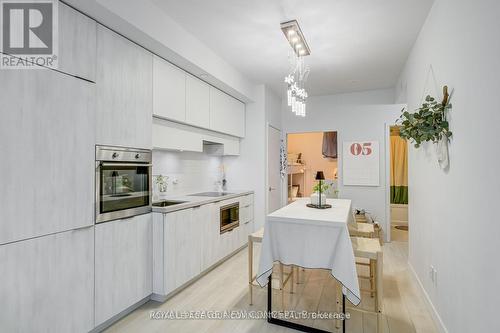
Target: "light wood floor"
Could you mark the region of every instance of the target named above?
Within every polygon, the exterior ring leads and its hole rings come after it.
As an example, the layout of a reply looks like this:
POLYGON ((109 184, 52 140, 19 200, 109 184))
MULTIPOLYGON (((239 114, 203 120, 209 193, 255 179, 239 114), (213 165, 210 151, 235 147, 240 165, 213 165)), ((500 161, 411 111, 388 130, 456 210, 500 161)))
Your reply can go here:
MULTIPOLYGON (((224 310, 266 310, 267 288, 254 287, 254 306, 248 305, 247 249, 244 249, 163 304, 151 301, 147 303, 110 327, 107 332, 208 332, 212 333, 225 332, 231 333, 248 332, 295 332, 293 330, 270 324, 263 320, 150 320, 150 311, 224 310)), ((407 242, 393 242, 384 246, 384 332, 398 333, 413 332, 437 332, 425 305, 423 297, 409 272, 407 262, 407 242)), ((333 306, 331 302, 334 298, 331 292, 334 288, 328 272, 315 270, 302 272, 302 283, 297 283, 294 296, 285 292, 287 308, 327 311, 333 306), (301 291, 308 290, 308 294, 302 294, 301 291)), ((354 333, 366 333, 375 332, 376 316, 349 310, 351 317, 347 324, 347 331, 354 333)), ((319 328, 334 331, 333 321, 317 321, 312 324, 319 328)), ((369 306, 372 300, 368 294, 363 294, 362 306, 369 306)), ((273 309, 279 306, 279 291, 274 291, 273 309)), ((259 248, 256 244, 255 249, 256 263, 258 260, 259 248)))

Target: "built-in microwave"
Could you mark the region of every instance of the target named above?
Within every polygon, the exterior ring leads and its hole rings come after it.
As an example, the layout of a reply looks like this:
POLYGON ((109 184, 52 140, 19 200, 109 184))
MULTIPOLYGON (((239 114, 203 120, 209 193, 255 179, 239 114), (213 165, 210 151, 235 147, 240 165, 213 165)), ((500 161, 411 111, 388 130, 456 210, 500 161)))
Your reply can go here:
POLYGON ((239 201, 234 203, 230 204, 220 207, 220 234, 231 231, 239 226, 239 201))
POLYGON ((95 223, 100 223, 147 213, 151 212, 152 196, 152 182, 151 169, 152 155, 151 150, 105 146, 96 146, 95 201, 95 223))

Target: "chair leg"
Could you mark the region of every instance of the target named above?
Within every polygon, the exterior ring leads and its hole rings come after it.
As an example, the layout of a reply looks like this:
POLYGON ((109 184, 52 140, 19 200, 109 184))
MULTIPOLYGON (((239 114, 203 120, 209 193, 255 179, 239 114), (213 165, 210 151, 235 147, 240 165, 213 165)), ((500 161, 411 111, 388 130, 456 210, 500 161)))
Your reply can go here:
POLYGON ((375 281, 376 285, 375 311, 377 312, 377 333, 382 332, 383 330, 383 317, 382 313, 383 309, 383 278, 383 252, 377 253, 377 258, 375 266, 376 271, 375 275, 376 277, 375 281))
POLYGON ((249 285, 249 304, 253 306, 253 289, 252 285, 253 281, 253 241, 252 241, 249 236, 248 245, 248 259, 249 285))
POLYGON ((291 272, 290 270, 291 278, 291 282, 290 291, 292 295, 294 291, 294 265, 291 265, 291 272))
MULTIPOLYGON (((370 264, 369 268, 370 272, 370 288, 371 290, 375 290, 376 289, 375 280, 375 270, 376 264, 375 260, 371 259, 370 260, 370 264)), ((371 295, 372 299, 375 295, 375 292, 372 291, 370 295, 371 295)))
POLYGON ((380 252, 377 254, 376 271, 376 281, 375 279, 376 287, 376 311, 380 313, 383 311, 383 254, 384 253, 380 252))
MULTIPOLYGON (((336 311, 339 315, 342 311, 341 301, 342 295, 342 289, 341 284, 337 281, 335 281, 336 291, 336 311)), ((340 329, 341 325, 341 320, 339 319, 335 319, 335 325, 336 329, 340 329)))

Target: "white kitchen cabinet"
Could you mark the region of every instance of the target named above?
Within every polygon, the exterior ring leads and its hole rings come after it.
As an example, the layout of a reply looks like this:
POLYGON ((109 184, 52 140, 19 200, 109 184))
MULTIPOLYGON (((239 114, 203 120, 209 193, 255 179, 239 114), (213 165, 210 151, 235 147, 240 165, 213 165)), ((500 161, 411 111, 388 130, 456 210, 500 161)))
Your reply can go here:
POLYGON ((145 214, 126 219, 112 221, 96 225, 95 230, 95 325, 99 325, 148 296, 152 293, 152 214, 145 214))
POLYGON ((154 55, 153 60, 153 114, 160 117, 172 120, 184 122, 186 121, 186 73, 168 62, 154 55))
POLYGON ((156 118, 153 118, 152 138, 153 148, 155 149, 178 150, 197 152, 203 152, 203 136, 197 131, 193 131, 188 126, 165 120, 156 118))
POLYGON ((214 132, 210 131, 206 131, 203 135, 203 140, 212 143, 205 145, 204 150, 207 154, 219 156, 234 156, 239 155, 240 142, 240 138, 235 137, 214 132))
POLYGON ((207 206, 200 206, 200 207, 181 210, 164 214, 159 218, 160 213, 155 213, 153 232, 154 236, 154 249, 153 253, 155 265, 154 268, 154 285, 153 290, 154 294, 163 297, 167 295, 201 273, 201 226, 200 219, 208 214, 209 210, 207 206))
POLYGON ((209 117, 210 117, 209 110, 210 102, 209 85, 202 81, 190 75, 186 75, 186 123, 196 126, 205 128, 209 128, 210 124, 209 117))
POLYGON ((224 93, 216 88, 210 87, 210 129, 216 131, 239 137, 245 137, 245 104, 224 93))
POLYGON ((59 12, 58 21, 59 27, 58 32, 59 36, 58 70, 66 73, 84 78, 88 80, 95 81, 96 71, 96 31, 97 23, 93 20, 61 2, 59 2, 58 10, 59 12))
POLYGON ((0 332, 88 332, 94 328, 94 279, 94 227, 89 227, 81 229, 54 234, 13 243, 0 246, 0 260, 1 264, 0 285, 0 332))
POLYGON ((0 120, 0 155, 2 159, 0 166, 0 174, 5 175, 0 188, 0 244, 93 225, 94 217, 94 210, 95 142, 95 117, 94 102, 95 84, 50 70, 6 70, 1 72, 0 87, 0 99, 2 103, 2 110, 0 120))
POLYGON ((200 228, 202 233, 201 242, 201 270, 203 271, 209 268, 213 265, 220 259, 218 256, 218 242, 220 234, 219 207, 218 203, 214 203, 207 205, 207 210, 198 223, 203 227, 200 228))
POLYGON ((114 145, 150 149, 152 137, 152 54, 135 44, 99 24, 97 30, 97 51, 96 98, 97 124, 96 143, 106 145, 114 145))

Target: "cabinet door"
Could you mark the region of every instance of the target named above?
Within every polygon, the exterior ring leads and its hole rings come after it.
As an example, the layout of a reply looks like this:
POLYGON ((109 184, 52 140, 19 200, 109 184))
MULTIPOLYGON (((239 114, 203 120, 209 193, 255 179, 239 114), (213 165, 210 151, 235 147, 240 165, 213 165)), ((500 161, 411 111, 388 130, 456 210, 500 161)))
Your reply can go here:
POLYGON ((195 214, 195 209, 188 209, 176 213, 179 215, 176 221, 175 239, 177 257, 175 281, 176 287, 179 287, 200 273, 201 269, 200 229, 197 226, 195 214))
POLYGON ((59 8, 58 6, 59 16, 58 21, 59 27, 58 31, 59 35, 58 69, 63 72, 90 80, 95 82, 96 62, 96 31, 97 23, 93 20, 59 1, 59 8))
POLYGON ((0 174, 4 175, 0 191, 0 244, 73 229, 93 225, 95 154, 94 142, 95 130, 95 111, 93 105, 95 84, 53 71, 41 70, 6 70, 1 72, 0 87, 0 98, 2 105, 0 120, 0 155, 2 159, 0 165, 0 174))
POLYGON ((241 102, 224 93, 216 88, 210 87, 210 129, 235 136, 240 137, 245 137, 245 105, 241 102))
POLYGON ((165 120, 156 118, 153 118, 153 130, 152 135, 153 139, 153 148, 157 149, 178 150, 198 152, 203 152, 203 138, 201 134, 193 130, 188 126, 165 120))
POLYGON ((157 116, 173 120, 184 122, 186 121, 186 76, 185 72, 162 59, 154 55, 153 60, 153 114, 157 116))
POLYGON ((203 213, 198 220, 198 225, 201 225, 201 272, 215 264, 218 260, 218 246, 217 248, 220 231, 220 222, 216 217, 215 210, 219 209, 217 204, 209 204, 202 207, 206 207, 203 211, 203 213))
POLYGON ((0 260, 1 264, 0 285, 0 332, 87 332, 93 329, 94 319, 93 309, 94 301, 94 232, 93 227, 83 229, 54 234, 0 246, 0 260))
POLYGON ((95 272, 95 314, 96 326, 104 322, 152 293, 152 214, 146 214, 127 219, 113 221, 96 225, 95 230, 95 249, 96 253, 95 272))
POLYGON ((97 128, 96 143, 141 148, 151 148, 152 132, 152 54, 142 48, 102 26, 98 24, 97 31, 97 74, 96 78, 97 90, 96 96, 97 128))
POLYGON ((201 266, 200 257, 200 230, 195 227, 193 215, 193 209, 182 210, 165 214, 164 228, 165 240, 164 246, 165 266, 165 272, 164 277, 166 294, 167 294, 179 287, 200 273, 201 266))
POLYGON ((188 124, 205 128, 209 128, 210 125, 209 120, 209 85, 198 79, 190 75, 186 75, 186 122, 188 124))

